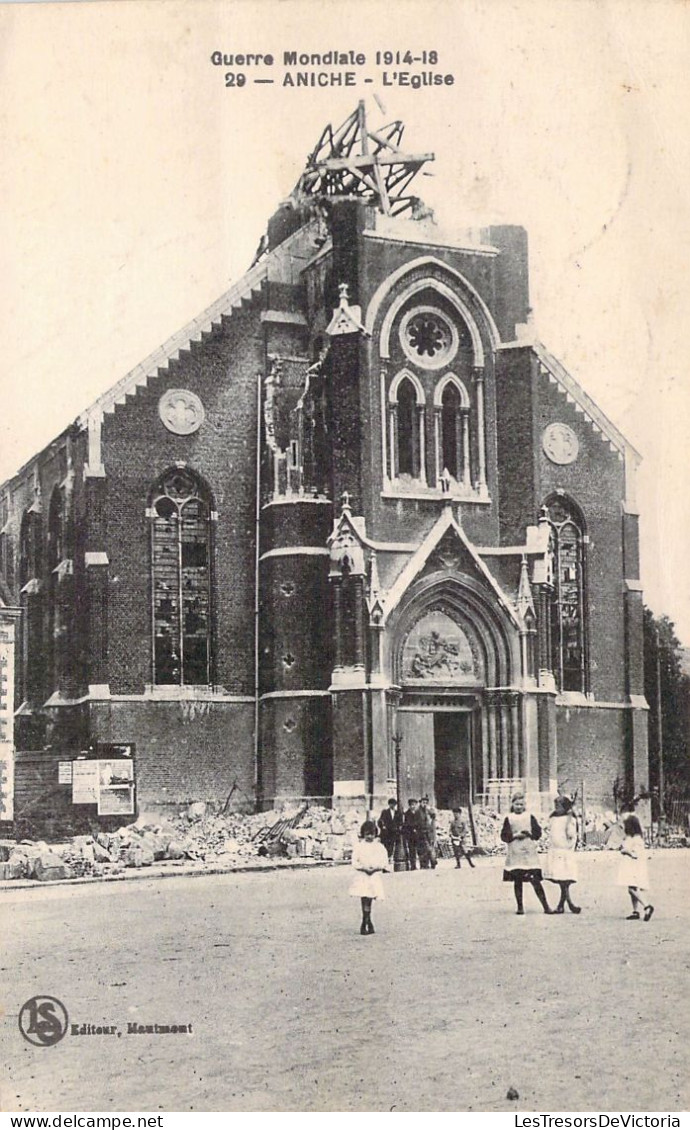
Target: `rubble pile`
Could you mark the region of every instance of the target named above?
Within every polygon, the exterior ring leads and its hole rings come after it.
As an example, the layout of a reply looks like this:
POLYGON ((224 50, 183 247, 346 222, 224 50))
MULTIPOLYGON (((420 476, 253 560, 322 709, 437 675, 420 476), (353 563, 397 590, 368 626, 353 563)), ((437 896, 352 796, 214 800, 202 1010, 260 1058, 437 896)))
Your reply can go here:
POLYGON ((354 838, 365 815, 354 811, 341 814, 322 807, 297 807, 251 815, 206 813, 201 806, 190 806, 186 817, 180 817, 174 823, 177 830, 184 835, 198 858, 232 864, 259 858, 308 858, 339 862, 350 858, 354 838))
POLYGON ((53 881, 71 877, 71 871, 60 853, 58 844, 48 847, 47 843, 24 840, 17 844, 9 841, 0 842, 0 880, 33 878, 42 881, 53 881))
POLYGON ((318 807, 263 812, 250 815, 236 813, 220 814, 210 811, 204 803, 195 802, 181 815, 166 820, 155 814, 141 814, 136 822, 112 832, 98 831, 91 835, 79 835, 64 843, 49 845, 28 840, 0 842, 0 879, 35 879, 41 881, 90 876, 99 877, 167 862, 234 866, 271 864, 274 859, 305 859, 341 862, 351 859, 352 845, 365 814, 356 812, 338 813, 318 807))
MULTIPOLYGON (((271 866, 277 860, 349 862, 365 812, 356 810, 340 812, 317 806, 304 806, 251 814, 217 812, 202 802, 194 802, 178 815, 165 818, 157 814, 141 814, 134 823, 110 832, 94 830, 91 835, 77 835, 67 842, 49 845, 41 841, 0 841, 0 880, 32 879, 44 882, 58 879, 107 876, 160 864, 198 864, 201 869, 217 866, 223 868, 271 866)), ((501 855, 505 848, 499 836, 506 814, 481 808, 473 810, 475 847, 468 817, 466 848, 480 855, 501 855)), ((452 812, 437 811, 438 857, 452 858, 449 830, 452 812)), ((615 815, 607 813, 588 821, 588 836, 609 828, 609 820, 615 821, 615 815)), ((544 820, 539 850, 548 848, 548 821, 544 820)), ((599 838, 597 847, 605 846, 599 838)))
POLYGON ((286 829, 281 835, 281 840, 285 845, 287 856, 292 858, 299 857, 341 862, 350 859, 359 828, 365 817, 365 813, 354 811, 340 813, 324 808, 314 807, 306 810, 293 828, 286 829))

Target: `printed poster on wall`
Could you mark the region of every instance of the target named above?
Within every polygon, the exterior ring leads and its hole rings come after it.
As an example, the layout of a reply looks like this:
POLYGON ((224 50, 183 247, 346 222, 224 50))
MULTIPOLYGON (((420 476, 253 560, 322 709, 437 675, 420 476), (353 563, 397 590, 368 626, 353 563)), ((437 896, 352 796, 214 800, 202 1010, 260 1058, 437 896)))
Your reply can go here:
POLYGON ((94 760, 78 760, 73 761, 72 770, 72 804, 96 804, 98 800, 99 783, 98 774, 98 762, 94 760))

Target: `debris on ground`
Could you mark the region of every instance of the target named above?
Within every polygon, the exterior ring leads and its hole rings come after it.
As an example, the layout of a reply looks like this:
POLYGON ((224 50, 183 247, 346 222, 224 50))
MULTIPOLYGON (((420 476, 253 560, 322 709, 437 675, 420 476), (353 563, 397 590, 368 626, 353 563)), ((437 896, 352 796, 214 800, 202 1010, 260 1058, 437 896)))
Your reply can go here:
MULTIPOLYGON (((94 828, 91 835, 76 835, 66 842, 49 844, 42 841, 0 841, 0 880, 31 879, 43 882, 66 878, 101 877, 166 863, 173 865, 196 863, 201 868, 219 866, 225 868, 271 866, 276 860, 349 862, 359 829, 367 814, 362 810, 339 811, 315 805, 298 804, 281 809, 250 814, 216 811, 206 802, 192 802, 173 816, 143 811, 134 823, 110 832, 94 828)), ((473 855, 500 855, 506 849, 499 836, 506 815, 489 808, 475 808, 471 814, 476 841, 473 845, 469 820, 466 849, 473 855)), ((453 858, 449 829, 453 817, 451 811, 437 811, 437 844, 439 858, 453 858)), ((540 852, 548 848, 548 823, 545 819, 540 852)))
POLYGON ((280 811, 268 811, 250 815, 238 813, 215 813, 203 802, 194 802, 178 815, 166 817, 153 813, 142 813, 134 823, 109 832, 94 830, 93 835, 78 835, 63 843, 48 844, 29 840, 0 842, 0 879, 33 879, 40 880, 106 876, 168 862, 175 864, 194 862, 203 865, 239 866, 269 864, 276 858, 345 862, 351 858, 353 844, 365 813, 354 811, 340 813, 321 807, 304 805, 280 811))

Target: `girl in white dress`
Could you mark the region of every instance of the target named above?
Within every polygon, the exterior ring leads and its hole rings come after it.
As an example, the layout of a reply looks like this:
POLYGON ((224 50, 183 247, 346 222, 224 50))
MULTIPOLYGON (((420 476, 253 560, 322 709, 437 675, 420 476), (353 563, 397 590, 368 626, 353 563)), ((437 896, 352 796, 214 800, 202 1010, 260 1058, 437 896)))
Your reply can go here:
POLYGON ((577 839, 577 821, 572 809, 573 803, 568 797, 560 796, 555 799, 554 808, 550 818, 549 830, 550 834, 545 879, 558 884, 560 888, 560 902, 553 913, 564 914, 566 902, 572 913, 577 914, 581 913, 581 907, 574 905, 570 895, 570 886, 577 881, 577 860, 575 854, 577 839))
POLYGON ((639 820, 635 815, 628 815, 624 821, 623 827, 625 838, 619 849, 621 856, 616 885, 627 886, 632 903, 632 911, 627 920, 640 920, 640 909, 644 911, 643 916, 645 922, 649 921, 654 911, 654 905, 645 901, 649 886, 649 882, 646 853, 642 830, 639 820))
POLYGON ((367 935, 375 932, 371 917, 372 902, 376 898, 385 898, 380 874, 389 870, 388 852, 382 843, 376 840, 377 830, 374 821, 365 821, 360 828, 360 838, 353 852, 352 865, 355 875, 349 889, 350 896, 361 898, 362 916, 360 934, 367 935))

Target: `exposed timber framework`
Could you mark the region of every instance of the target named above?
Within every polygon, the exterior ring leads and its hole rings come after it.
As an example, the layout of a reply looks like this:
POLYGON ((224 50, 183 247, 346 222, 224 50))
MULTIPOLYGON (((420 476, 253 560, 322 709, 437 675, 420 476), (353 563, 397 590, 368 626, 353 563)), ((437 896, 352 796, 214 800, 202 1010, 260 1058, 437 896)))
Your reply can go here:
POLYGON ((387 215, 398 215, 419 205, 419 198, 407 193, 411 182, 425 163, 434 160, 434 153, 408 154, 400 147, 405 124, 397 120, 374 131, 367 125, 365 103, 361 100, 357 107, 340 127, 334 130, 330 124, 325 127, 290 198, 299 206, 310 198, 346 197, 369 198, 387 215))

